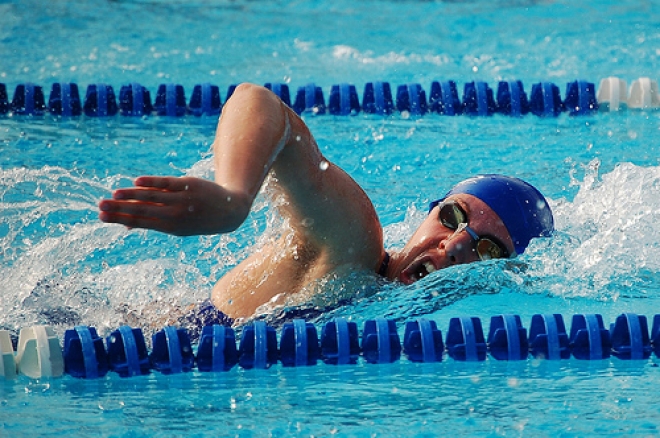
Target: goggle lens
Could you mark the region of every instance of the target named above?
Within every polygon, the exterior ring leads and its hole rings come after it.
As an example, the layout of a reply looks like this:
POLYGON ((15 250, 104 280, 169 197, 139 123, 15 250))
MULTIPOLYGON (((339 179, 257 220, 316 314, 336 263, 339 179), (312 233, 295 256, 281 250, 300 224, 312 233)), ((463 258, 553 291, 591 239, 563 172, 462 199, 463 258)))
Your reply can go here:
POLYGON ((443 204, 440 208, 439 213, 439 219, 442 224, 446 227, 450 229, 456 230, 462 222, 467 224, 467 217, 465 213, 461 207, 458 204, 451 202, 443 204))
MULTIPOLYGON (((497 243, 495 240, 488 237, 480 237, 472 230, 465 226, 465 228, 475 242, 475 249, 481 260, 488 260, 508 257, 508 253, 501 244, 497 243)), ((468 220, 467 215, 458 203, 450 201, 441 204, 439 209, 438 218, 443 225, 448 228, 454 230, 459 229, 460 224, 467 224, 468 220)))

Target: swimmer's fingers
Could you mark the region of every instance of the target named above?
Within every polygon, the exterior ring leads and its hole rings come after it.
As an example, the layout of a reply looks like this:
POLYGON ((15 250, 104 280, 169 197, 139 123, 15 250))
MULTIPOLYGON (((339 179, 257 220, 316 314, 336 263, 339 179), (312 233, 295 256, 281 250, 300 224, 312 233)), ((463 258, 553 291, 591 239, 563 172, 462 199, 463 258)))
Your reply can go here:
POLYGON ((100 212, 99 219, 104 222, 120 224, 130 228, 146 228, 173 234, 183 234, 180 229, 182 221, 185 221, 185 215, 181 208, 164 205, 133 201, 124 201, 102 200, 99 205, 100 212))
POLYGON ((141 176, 136 179, 134 183, 136 187, 151 188, 172 191, 183 191, 187 190, 193 178, 187 177, 168 177, 146 176, 141 176))
POLYGON ((185 196, 182 196, 182 192, 178 191, 171 191, 162 189, 137 187, 137 188, 118 189, 113 192, 112 199, 118 201, 137 201, 158 204, 166 204, 168 205, 180 202, 185 200, 185 196))
POLYGON ((248 214, 253 200, 249 193, 242 191, 229 191, 212 181, 190 177, 177 178, 161 177, 141 177, 136 180, 136 187, 116 190, 111 199, 104 199, 99 204, 99 219, 104 222, 122 224, 131 228, 146 228, 181 236, 186 235, 215 234, 233 231, 244 221, 248 214))
POLYGON ((113 192, 112 198, 116 200, 133 200, 154 203, 159 203, 171 205, 188 201, 197 194, 196 189, 201 182, 208 183, 208 181, 199 180, 198 178, 186 177, 160 177, 145 176, 135 179, 135 187, 118 189, 113 192))

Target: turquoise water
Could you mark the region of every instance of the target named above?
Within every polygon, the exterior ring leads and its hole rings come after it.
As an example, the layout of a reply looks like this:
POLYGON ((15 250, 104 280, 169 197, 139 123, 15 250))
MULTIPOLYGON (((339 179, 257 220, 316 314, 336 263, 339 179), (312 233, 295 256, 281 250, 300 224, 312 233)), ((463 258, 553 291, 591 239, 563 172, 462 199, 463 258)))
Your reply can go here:
MULTIPOLYGON (((521 79, 528 93, 535 81, 553 81, 564 92, 566 83, 581 78, 597 83, 611 74, 630 81, 642 76, 658 79, 660 48, 656 4, 635 2, 497 2, 438 3, 434 2, 126 2, 48 3, 3 1, 0 6, 0 79, 12 93, 18 83, 32 81, 49 91, 51 82, 108 83, 116 88, 136 80, 154 92, 160 83, 179 82, 190 92, 194 84, 210 81, 220 86, 223 98, 228 85, 243 81, 288 83, 293 90, 312 80, 325 89, 338 82, 354 82, 361 96, 366 81, 386 80, 395 85, 418 81, 428 91, 432 80, 487 81, 493 88, 500 79, 521 79)), ((324 308, 335 296, 358 291, 355 301, 322 313, 315 324, 342 315, 359 323, 382 315, 402 323, 421 315, 436 320, 444 333, 452 316, 478 315, 487 327, 492 314, 518 313, 527 327, 533 313, 561 312, 569 323, 572 313, 601 313, 608 324, 625 311, 651 316, 660 312, 660 195, 660 112, 632 111, 547 119, 543 118, 408 116, 305 117, 326 156, 347 170, 371 196, 384 225, 387 248, 399 248, 424 216, 426 204, 461 179, 483 171, 515 174, 535 184, 551 199, 558 231, 551 240, 537 242, 519 259, 463 266, 438 272, 409 288, 353 276, 330 279, 322 288, 327 299, 299 305, 324 308)), ((654 395, 659 380, 656 357, 646 361, 582 361, 462 364, 451 361, 423 366, 403 359, 393 365, 319 366, 300 369, 234 370, 220 374, 153 375, 125 380, 113 375, 98 381, 81 381, 68 377, 46 381, 0 381, 0 430, 8 434, 134 436, 171 435, 302 435, 381 436, 442 434, 563 436, 657 434, 660 418, 654 395)), ((92 325, 104 334, 126 321, 127 308, 148 334, 161 326, 162 318, 171 308, 208 297, 215 280, 281 228, 266 194, 260 196, 247 223, 233 235, 184 239, 101 224, 96 218, 96 202, 140 174, 212 176, 209 150, 216 122, 211 118, 106 119, 0 116, 0 325, 13 331, 37 323, 51 322, 60 336, 74 324, 92 325)), ((275 324, 281 308, 264 317, 275 324)))

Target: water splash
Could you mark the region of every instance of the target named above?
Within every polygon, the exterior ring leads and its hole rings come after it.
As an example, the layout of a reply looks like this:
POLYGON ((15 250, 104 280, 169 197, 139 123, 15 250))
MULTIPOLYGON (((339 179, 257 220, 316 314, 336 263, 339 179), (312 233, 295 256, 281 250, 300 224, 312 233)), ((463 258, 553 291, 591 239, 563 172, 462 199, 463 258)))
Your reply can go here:
MULTIPOLYGON (((207 298, 216 280, 259 246, 286 236, 287 224, 277 215, 275 207, 283 202, 267 185, 255 202, 254 214, 235 234, 182 239, 152 232, 125 229, 121 226, 102 224, 96 218, 96 202, 127 179, 122 176, 92 179, 61 168, 46 167, 39 169, 11 169, 0 172, 0 249, 3 298, 0 302, 0 325, 14 330, 32 323, 52 323, 62 330, 76 324, 96 325, 102 333, 128 321, 150 329, 160 328, 175 313, 191 303, 207 298)), ((411 287, 383 281, 368 273, 338 273, 322 280, 282 308, 266 309, 272 320, 299 314, 325 320, 337 316, 366 318, 384 316, 400 320, 431 313, 461 299, 476 294, 495 294, 507 289, 527 293, 614 301, 624 296, 643 297, 660 289, 660 167, 642 167, 623 163, 600 177, 598 161, 591 162, 582 181, 572 180, 579 188, 575 198, 550 200, 555 215, 557 232, 553 238, 534 240, 526 252, 515 260, 501 260, 454 267, 434 273, 411 287)), ((427 213, 410 206, 403 220, 385 227, 386 247, 391 250, 401 247, 427 213)), ((212 162, 204 159, 193 166, 186 174, 211 178, 212 162)))
POLYGON ((556 294, 567 296, 585 296, 601 299, 617 299, 622 293, 634 296, 645 296, 649 291, 658 289, 657 276, 660 268, 660 167, 643 167, 625 163, 616 166, 614 170, 600 177, 598 173, 598 161, 593 161, 579 186, 579 190, 573 201, 559 200, 552 204, 558 231, 556 238, 545 248, 532 248, 530 262, 539 270, 538 275, 551 279, 558 278, 559 282, 547 281, 549 290, 556 294))

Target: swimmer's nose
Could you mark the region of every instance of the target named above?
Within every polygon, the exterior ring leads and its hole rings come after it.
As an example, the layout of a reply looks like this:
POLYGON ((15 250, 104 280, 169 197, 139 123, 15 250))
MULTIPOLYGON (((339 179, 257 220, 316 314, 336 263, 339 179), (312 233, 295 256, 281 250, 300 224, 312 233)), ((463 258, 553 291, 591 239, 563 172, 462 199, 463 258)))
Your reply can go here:
POLYGON ((440 245, 444 250, 452 265, 470 263, 479 259, 474 248, 474 244, 471 236, 467 232, 463 231, 455 234, 442 241, 440 245))

